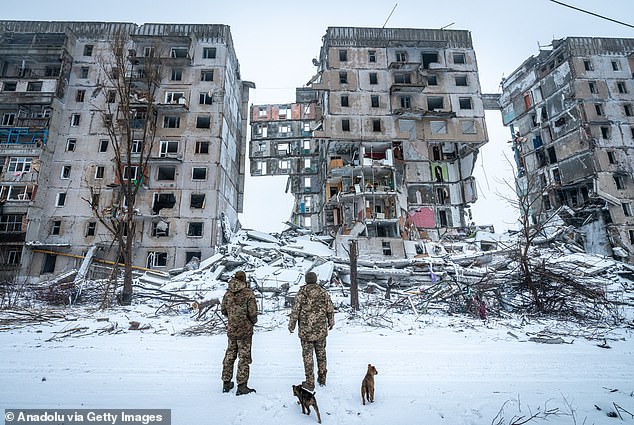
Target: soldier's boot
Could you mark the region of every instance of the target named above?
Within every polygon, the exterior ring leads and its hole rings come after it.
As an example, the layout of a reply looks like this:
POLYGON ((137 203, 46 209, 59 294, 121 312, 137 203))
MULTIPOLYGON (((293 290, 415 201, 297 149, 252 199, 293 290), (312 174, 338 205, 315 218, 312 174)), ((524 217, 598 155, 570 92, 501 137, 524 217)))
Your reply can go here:
POLYGON ((321 386, 325 386, 326 384, 326 375, 324 374, 318 376, 318 384, 321 386))
POLYGON ((231 381, 224 381, 223 384, 223 393, 227 393, 228 392, 234 387, 234 383, 231 381))
POLYGON ((302 385, 302 388, 312 393, 316 392, 315 391, 315 388, 313 383, 310 383, 306 381, 303 381, 301 387, 302 385))
POLYGON ((248 387, 246 383, 242 384, 239 384, 237 389, 236 394, 237 396, 251 393, 256 392, 256 390, 248 387))

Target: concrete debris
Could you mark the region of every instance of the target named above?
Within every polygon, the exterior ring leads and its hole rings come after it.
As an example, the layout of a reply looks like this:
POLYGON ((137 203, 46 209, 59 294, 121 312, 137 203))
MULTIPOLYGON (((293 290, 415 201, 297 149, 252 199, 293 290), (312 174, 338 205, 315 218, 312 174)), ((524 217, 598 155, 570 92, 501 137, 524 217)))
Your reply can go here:
MULTIPOLYGON (((444 241, 407 241, 405 258, 376 259, 361 251, 357 263, 357 276, 360 290, 379 295, 387 309, 409 309, 419 314, 430 309, 439 309, 451 313, 470 313, 483 319, 490 315, 504 315, 512 312, 553 314, 582 319, 602 320, 608 317, 619 318, 619 306, 630 301, 634 278, 634 267, 611 258, 580 252, 567 226, 552 231, 521 257, 518 234, 497 235, 483 230, 463 238, 444 241), (527 269, 531 271, 529 277, 522 271, 527 269)), ((195 259, 182 269, 168 273, 148 271, 136 279, 135 296, 158 299, 170 305, 206 306, 205 311, 217 309, 217 300, 222 298, 228 281, 238 269, 246 272, 250 284, 262 298, 281 299, 286 307, 291 303, 307 272, 314 271, 323 285, 339 295, 349 296, 350 274, 350 260, 337 254, 328 243, 334 240, 306 233, 303 229, 291 229, 275 235, 244 229, 234 232, 230 242, 217 248, 215 254, 207 259, 195 259)), ((76 292, 76 288, 65 287, 56 297, 57 304, 76 292)), ((49 288, 59 287, 60 280, 72 281, 72 273, 47 283, 49 288)), ((90 298, 84 287, 82 294, 90 298)))

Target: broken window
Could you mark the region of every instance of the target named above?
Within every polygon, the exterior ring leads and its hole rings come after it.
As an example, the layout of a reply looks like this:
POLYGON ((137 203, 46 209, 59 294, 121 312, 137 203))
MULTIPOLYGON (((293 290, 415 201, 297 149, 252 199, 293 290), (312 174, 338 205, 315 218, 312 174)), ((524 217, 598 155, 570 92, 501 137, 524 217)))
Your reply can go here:
POLYGON ((444 121, 430 121, 430 125, 431 133, 434 134, 447 134, 448 130, 447 127, 447 123, 444 121))
POLYGON ((287 143, 278 143, 277 146, 277 154, 281 156, 284 156, 288 154, 289 152, 289 144, 287 143))
POLYGON ((554 147, 549 147, 547 150, 548 157, 549 159, 549 163, 552 164, 556 163, 558 161, 557 158, 556 152, 554 147))
POLYGON ((105 167, 103 166, 97 166, 95 170, 95 179, 103 179, 104 177, 105 171, 105 167))
POLYGON ((548 194, 544 194, 543 196, 542 194, 542 200, 543 208, 546 210, 550 210, 552 207, 550 200, 550 198, 548 194))
POLYGON ((196 194, 192 193, 190 196, 190 208, 195 209, 203 209, 205 206, 205 194, 196 194))
POLYGON ((371 106, 374 107, 379 107, 379 96, 377 95, 371 95, 371 106))
POLYGON ((203 235, 203 222, 190 222, 189 224, 188 222, 188 227, 187 236, 190 237, 202 237, 203 235))
POLYGON ((342 122, 342 131, 347 132, 351 131, 350 130, 350 120, 348 119, 342 119, 341 124, 342 122))
POLYGON ((212 59, 216 58, 216 48, 214 47, 204 47, 203 50, 203 58, 206 59, 212 59))
POLYGON ((602 126, 601 129, 602 138, 605 139, 609 139, 610 137, 610 127, 604 126, 602 126))
POLYGON ((175 180, 176 167, 158 167, 157 178, 157 180, 170 181, 175 180))
POLYGON ((626 116, 630 117, 634 115, 634 111, 632 105, 630 104, 625 104, 624 107, 624 111, 626 116))
POLYGON ((383 241, 382 243, 382 247, 383 255, 387 256, 391 256, 392 254, 391 243, 388 241, 383 241))
POLYGON ((102 139, 99 141, 98 152, 107 152, 109 144, 109 140, 107 139, 102 139))
POLYGON ((369 51, 368 52, 368 61, 371 62, 376 62, 376 52, 375 50, 371 50, 369 51))
POLYGON ((440 145, 435 144, 431 146, 432 155, 432 159, 435 161, 439 161, 444 158, 443 157, 442 150, 442 146, 440 145))
POLYGON ((613 177, 616 187, 619 190, 621 190, 625 188, 624 179, 622 175, 618 175, 616 173, 613 177))
POLYGON ((82 89, 83 90, 77 90, 76 92, 75 101, 78 102, 84 102, 85 96, 86 91, 82 89))
POLYGON ((66 150, 67 152, 71 152, 75 151, 76 145, 76 139, 72 138, 71 139, 67 139, 66 150))
POLYGON ((201 92, 199 95, 199 104, 204 104, 209 105, 213 104, 213 96, 208 92, 201 92))
POLYGON ((464 134, 476 134, 477 132, 476 127, 475 120, 461 120, 460 122, 463 135, 464 134))
POLYGON ((348 82, 348 75, 346 71, 340 71, 339 74, 339 80, 340 84, 347 84, 348 82))
MULTIPOLYGON (((598 116, 603 116, 603 105, 599 103, 595 103, 594 105, 596 114, 598 116)), ((557 123, 558 122, 554 123, 557 124, 557 123)))
POLYGON ((53 235, 60 235, 61 231, 61 220, 53 220, 51 223, 50 234, 53 235))
POLYGON ((62 167, 60 179, 70 179, 71 167, 70 165, 65 165, 63 166, 62 167))
POLYGON ((612 60, 611 63, 613 71, 619 71, 621 70, 621 66, 619 61, 617 60, 612 60))
POLYGON ((179 128, 180 126, 180 117, 176 116, 164 116, 163 128, 179 128))
POLYGON ((348 95, 341 95, 340 100, 341 106, 344 107, 348 107, 349 105, 349 99, 348 95))
POLYGON ((440 96, 431 96, 427 98, 427 102, 428 110, 432 111, 436 110, 440 110, 443 109, 444 105, 444 98, 440 96))
POLYGON ((158 221, 152 223, 151 234, 151 236, 156 237, 165 237, 169 236, 169 223, 160 219, 158 219, 158 221))
POLYGON ((66 195, 68 195, 64 192, 61 192, 57 194, 56 201, 56 206, 58 207, 62 207, 65 205, 66 199, 66 195))
POLYGON ((585 60, 583 61, 584 65, 584 69, 587 71, 593 71, 593 65, 591 61, 589 60, 585 60))
POLYGON ((147 268, 162 267, 167 267, 167 253, 158 251, 149 251, 146 264, 147 268))
POLYGON ((56 261, 57 255, 53 254, 46 253, 45 256, 42 267, 42 274, 53 273, 54 273, 56 264, 56 261))
POLYGON ((201 74, 200 81, 213 81, 214 75, 214 70, 201 70, 201 74))
POLYGON ((438 187, 440 188, 436 188, 437 203, 441 204, 448 204, 450 200, 449 191, 449 189, 445 187, 438 187))
POLYGON ((171 81, 181 81, 183 72, 182 68, 172 68, 171 73, 171 81))
POLYGON ((97 223, 94 221, 89 221, 86 226, 85 237, 95 236, 96 232, 96 227, 97 223))
POLYGON ((207 168, 205 167, 193 167, 192 170, 192 180, 206 180, 207 176, 207 168))
POLYGON ((81 116, 79 113, 75 113, 71 115, 70 124, 70 125, 75 127, 78 126, 79 126, 81 116))
POLYGON ((438 63, 438 53, 436 52, 430 52, 426 53, 422 53, 422 57, 423 67, 425 69, 429 69, 431 63, 438 63))
POLYGON ((618 82, 617 83, 617 89, 620 94, 623 94, 628 93, 627 87, 625 82, 621 81, 620 81, 618 82))
POLYGON ((174 207, 176 203, 176 198, 174 193, 154 193, 153 199, 152 210, 153 214, 159 214, 161 209, 170 209, 174 207))
POLYGON ((441 211, 438 211, 440 226, 443 227, 447 227, 450 225, 448 217, 447 211, 443 210, 439 210, 441 211))
POLYGON ((428 75, 427 78, 427 85, 431 86, 435 86, 438 85, 437 78, 437 76, 435 75, 428 75))
POLYGON ((407 62, 408 60, 408 56, 407 52, 403 51, 397 51, 396 54, 396 61, 399 62, 407 62))
POLYGON ((588 85, 590 93, 595 94, 599 93, 598 92, 597 85, 596 81, 588 81, 588 85))
POLYGON ((142 149, 143 145, 143 140, 139 139, 133 139, 130 145, 130 153, 140 153, 142 149))
POLYGON ((184 92, 166 92, 165 97, 165 103, 170 104, 185 104, 185 96, 184 92))
POLYGON ((0 215, 0 233, 18 233, 22 232, 23 222, 24 215, 20 214, 9 214, 5 215, 0 215))
POLYGON ((108 90, 107 95, 107 103, 114 103, 116 100, 116 91, 114 90, 108 90))
POLYGON ((471 98, 464 97, 460 97, 462 98, 459 98, 459 103, 460 109, 472 109, 472 102, 471 98))
POLYGON ((455 76, 455 85, 458 86, 467 86, 467 76, 465 75, 457 75, 459 76, 455 76))
POLYGON ((193 260, 193 258, 197 258, 199 261, 202 257, 201 251, 186 251, 185 264, 187 264, 193 260))
POLYGON ((561 178, 560 173, 558 168, 553 168, 552 171, 553 180, 554 180, 556 184, 561 184, 561 178))
POLYGON ((31 169, 33 158, 29 157, 11 157, 7 169, 8 172, 19 173, 25 172, 29 172, 31 169))
POLYGON ((209 142, 207 141, 197 141, 195 147, 195 153, 198 154, 208 154, 209 152, 209 142))
POLYGON ((347 50, 343 49, 340 49, 339 52, 339 61, 341 62, 345 62, 348 60, 347 57, 347 50))
POLYGON ((381 130, 381 120, 379 119, 374 119, 373 118, 372 123, 373 132, 380 132, 381 130))
POLYGON ((17 87, 17 83, 16 82, 12 82, 8 81, 3 83, 3 91, 16 91, 17 87))
POLYGON ((614 151, 607 151, 607 155, 609 163, 612 164, 616 164, 616 160, 615 153, 614 151))
POLYGON ((160 151, 159 156, 162 157, 167 157, 174 156, 178 153, 179 143, 178 141, 160 141, 160 151))
POLYGON ((622 205, 623 212, 625 216, 629 217, 632 216, 632 210, 631 203, 629 202, 623 202, 622 205))
POLYGON ((94 48, 94 46, 90 44, 86 44, 85 46, 84 44, 83 55, 84 56, 92 56, 94 48))
POLYGON ((463 53, 453 53, 453 60, 454 64, 465 64, 466 62, 465 54, 463 53))
POLYGON ((400 72, 402 73, 395 73, 394 76, 394 83, 397 84, 411 84, 411 74, 409 73, 404 73, 400 72))
POLYGON ((90 204, 92 208, 95 208, 99 206, 100 198, 100 194, 98 193, 93 193, 91 197, 91 204, 90 204))
POLYGON ((371 85, 374 85, 378 84, 378 76, 376 72, 371 72, 369 75, 369 80, 371 85))
POLYGON ((139 172, 139 167, 137 166, 124 166, 123 171, 123 179, 126 180, 136 180, 138 177, 139 172))
POLYGON ((187 47, 172 47, 170 50, 170 57, 173 58, 187 58, 188 54, 188 50, 187 47))
POLYGON ((400 103, 400 107, 404 109, 411 109, 411 96, 400 96, 399 99, 400 103))

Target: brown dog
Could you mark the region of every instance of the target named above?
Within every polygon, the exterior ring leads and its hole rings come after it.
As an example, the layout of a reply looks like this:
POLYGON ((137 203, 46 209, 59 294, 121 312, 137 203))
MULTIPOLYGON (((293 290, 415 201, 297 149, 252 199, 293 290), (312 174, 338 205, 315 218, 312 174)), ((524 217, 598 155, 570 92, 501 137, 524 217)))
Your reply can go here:
POLYGON ((378 374, 376 369, 372 364, 368 364, 367 372, 362 382, 361 388, 362 402, 364 406, 366 400, 371 403, 375 402, 374 401, 374 391, 375 387, 374 376, 378 374))
POLYGON ((313 406, 317 416, 318 423, 321 423, 320 415, 316 400, 314 394, 309 391, 305 389, 300 385, 292 385, 293 393, 298 399, 298 404, 300 404, 302 408, 302 413, 310 415, 310 406, 313 406))

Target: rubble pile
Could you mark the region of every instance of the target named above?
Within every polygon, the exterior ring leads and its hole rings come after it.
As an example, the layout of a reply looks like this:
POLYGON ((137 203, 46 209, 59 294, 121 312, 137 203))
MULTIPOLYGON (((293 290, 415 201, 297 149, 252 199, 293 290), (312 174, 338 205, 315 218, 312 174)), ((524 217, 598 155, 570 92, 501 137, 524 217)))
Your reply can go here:
MULTIPOLYGON (((365 258, 362 251, 357 261, 357 280, 360 292, 365 294, 363 307, 373 309, 373 317, 381 316, 390 311, 408 311, 420 314, 431 309, 454 313, 468 313, 483 319, 490 315, 498 316, 510 313, 539 313, 583 320, 619 321, 625 305, 634 305, 632 290, 634 267, 612 259, 579 252, 578 246, 570 247, 556 238, 532 247, 529 252, 530 281, 520 271, 517 240, 492 234, 478 234, 468 239, 438 243, 425 242, 425 250, 406 257, 376 261, 365 258)), ((226 289, 226 283, 236 270, 246 271, 252 286, 260 296, 262 310, 288 308, 307 271, 315 271, 320 281, 342 300, 340 306, 349 309, 350 259, 337 256, 328 239, 290 229, 280 234, 275 235, 249 230, 241 230, 232 235, 231 243, 219 247, 211 258, 195 259, 185 267, 168 273, 151 271, 138 276, 135 282, 135 296, 138 301, 151 300, 159 302, 161 311, 191 309, 194 319, 221 322, 217 315, 218 303, 226 289)), ((104 299, 105 283, 74 279, 71 272, 38 287, 38 300, 53 304, 95 303, 104 299)))

